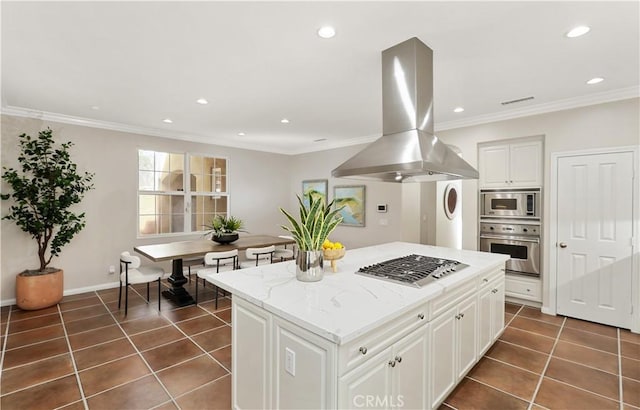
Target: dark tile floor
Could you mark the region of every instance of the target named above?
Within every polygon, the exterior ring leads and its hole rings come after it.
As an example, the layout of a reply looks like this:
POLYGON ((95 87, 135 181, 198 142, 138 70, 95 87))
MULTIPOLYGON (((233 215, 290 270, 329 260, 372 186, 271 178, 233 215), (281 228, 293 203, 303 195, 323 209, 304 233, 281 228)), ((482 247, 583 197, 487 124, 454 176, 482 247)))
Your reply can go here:
POLYGON ((539 309, 507 303, 505 315, 506 328, 503 334, 445 401, 441 409, 619 409, 630 410, 640 408, 640 335, 625 330, 570 318, 549 316, 541 313, 539 309))
MULTIPOLYGON (((4 410, 21 409, 229 409, 231 405, 231 324, 230 299, 222 298, 215 309, 211 287, 200 291, 201 305, 178 308, 163 298, 161 312, 157 311, 155 302, 148 306, 142 296, 145 284, 130 294, 129 314, 125 317, 117 307, 118 291, 113 289, 66 297, 56 307, 30 312, 4 306, 0 311, 1 326, 2 370, 0 385, 0 407, 4 410)), ((507 326, 503 335, 444 402, 441 409, 640 409, 640 335, 614 328, 568 318, 543 315, 538 309, 507 303, 505 317, 507 326)), ((194 287, 191 283, 188 288, 193 295, 194 287)))

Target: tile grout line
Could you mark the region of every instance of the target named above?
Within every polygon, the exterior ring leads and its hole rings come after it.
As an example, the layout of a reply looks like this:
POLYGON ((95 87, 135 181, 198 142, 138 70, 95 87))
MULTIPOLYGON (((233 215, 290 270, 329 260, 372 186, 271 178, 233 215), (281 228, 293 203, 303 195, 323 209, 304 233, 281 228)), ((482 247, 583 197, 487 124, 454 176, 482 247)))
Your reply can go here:
MULTIPOLYGON (((20 367, 32 365, 41 362, 54 358, 56 358, 64 355, 68 353, 66 352, 62 353, 49 356, 36 360, 13 366, 3 370, 12 370, 20 367)), ((57 339, 53 339, 51 340, 55 340, 57 339)), ((56 338, 59 339, 61 338, 56 338)))
POLYGON ((81 397, 85 410, 88 410, 88 404, 85 396, 84 391, 77 367, 75 361, 75 359, 64 323, 64 320, 62 316, 62 312, 58 303, 58 313, 60 317, 62 327, 69 352, 70 357, 76 379, 81 396, 81 397))
POLYGON ((566 321, 566 317, 560 326, 560 328, 556 336, 555 340, 544 367, 540 375, 540 378, 537 384, 528 407, 528 410, 532 409, 536 398, 539 391, 544 378, 546 372, 550 363, 554 351, 560 338, 560 336, 564 328, 566 321))
MULTIPOLYGON (((202 351, 224 369, 228 371, 231 373, 229 369, 228 369, 214 357, 202 347, 194 340, 181 329, 173 322, 168 318, 164 317, 170 321, 173 326, 180 332, 185 335, 185 336, 189 341, 193 343, 202 351)), ((216 316, 210 312, 203 308, 197 305, 192 305, 204 311, 207 315, 211 315, 216 316)))
POLYGON ((614 402, 618 402, 620 400, 617 400, 599 393, 589 390, 586 389, 555 378, 547 376, 549 379, 554 381, 555 382, 559 383, 577 390, 581 390, 582 391, 601 398, 614 402))
POLYGON ((0 379, 2 375, 4 370, 4 360, 6 348, 8 341, 9 336, 8 331, 10 322, 11 314, 13 307, 11 306, 10 305, 6 323, 6 330, 4 334, 4 342, 2 348, 2 350, 0 356, 0 379))
MULTIPOLYGON (((112 312, 109 313, 125 336, 136 352, 141 359, 145 364, 150 371, 153 376, 163 389, 177 408, 180 409, 180 406, 175 401, 173 397, 166 387, 159 378, 156 373, 133 342, 129 336, 122 327, 120 323, 116 319, 112 312)), ((98 294, 98 297, 104 306, 107 307, 106 304, 98 294)), ((137 380, 147 376, 145 375, 140 378, 136 379, 137 380)), ((108 389, 104 391, 112 390, 108 389)), ((112 389, 116 387, 115 385, 112 389)), ((158 313, 161 314, 161 312, 158 313)))
POLYGON ((623 386, 622 371, 622 358, 621 345, 620 334, 620 330, 618 327, 617 332, 618 339, 617 337, 618 358, 619 384, 619 396, 620 410, 623 410, 624 406, 623 386))
POLYGON ((178 399, 187 395, 194 392, 195 391, 209 385, 217 382, 226 377, 231 377, 231 376, 230 372, 226 374, 221 376, 215 379, 198 386, 190 390, 180 394, 175 398, 178 399))
POLYGON ((506 395, 510 396, 526 403, 528 402, 527 400, 522 398, 518 396, 513 393, 503 390, 497 387, 491 385, 485 382, 468 375, 466 375, 465 378, 472 380, 489 388, 500 392, 506 395))

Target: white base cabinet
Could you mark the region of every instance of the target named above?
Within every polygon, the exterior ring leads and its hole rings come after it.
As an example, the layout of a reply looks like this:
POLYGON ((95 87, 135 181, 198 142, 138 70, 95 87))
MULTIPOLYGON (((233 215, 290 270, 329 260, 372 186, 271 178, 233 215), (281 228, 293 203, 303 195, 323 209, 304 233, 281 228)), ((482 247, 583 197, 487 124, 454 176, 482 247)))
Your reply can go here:
POLYGON ((338 394, 339 398, 338 408, 352 408, 427 408, 428 401, 427 378, 428 373, 427 348, 428 332, 423 326, 347 374, 340 378, 338 394))
POLYGON ((542 302, 541 281, 539 278, 527 277, 520 275, 507 275, 505 281, 505 294, 510 297, 537 302, 542 302))
POLYGON ((431 403, 430 408, 437 408, 457 384, 460 379, 473 367, 477 360, 476 350, 477 338, 477 295, 474 293, 431 322, 430 341, 430 381, 431 403))
POLYGON ((478 356, 481 357, 501 334, 504 328, 504 311, 505 283, 504 276, 494 277, 482 278, 479 291, 478 298, 478 356))
POLYGON ((475 364, 480 356, 499 336, 503 328, 504 304, 504 270, 494 269, 468 281, 345 344, 336 344, 238 297, 233 298, 232 399, 233 409, 250 409, 399 408, 425 409, 438 407, 456 385, 475 364))

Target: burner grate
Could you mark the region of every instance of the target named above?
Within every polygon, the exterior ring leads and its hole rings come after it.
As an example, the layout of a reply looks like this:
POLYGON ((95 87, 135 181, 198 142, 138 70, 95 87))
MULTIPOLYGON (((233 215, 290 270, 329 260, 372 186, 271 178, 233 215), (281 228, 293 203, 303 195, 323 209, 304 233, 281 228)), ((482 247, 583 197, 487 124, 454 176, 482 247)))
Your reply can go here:
POLYGON ((452 272, 457 271, 467 266, 458 261, 415 254, 412 254, 360 268, 357 273, 382 279, 414 286, 419 287, 439 278, 443 275, 452 272))

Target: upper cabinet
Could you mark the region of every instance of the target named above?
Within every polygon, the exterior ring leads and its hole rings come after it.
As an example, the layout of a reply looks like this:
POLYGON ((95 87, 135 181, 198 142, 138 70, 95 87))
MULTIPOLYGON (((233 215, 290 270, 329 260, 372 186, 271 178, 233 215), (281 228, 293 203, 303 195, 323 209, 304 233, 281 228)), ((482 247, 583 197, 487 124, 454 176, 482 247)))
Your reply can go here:
POLYGON ((479 188, 498 188, 541 187, 543 182, 542 166, 543 162, 543 147, 542 140, 538 139, 521 142, 503 143, 492 145, 482 145, 479 149, 479 188))

